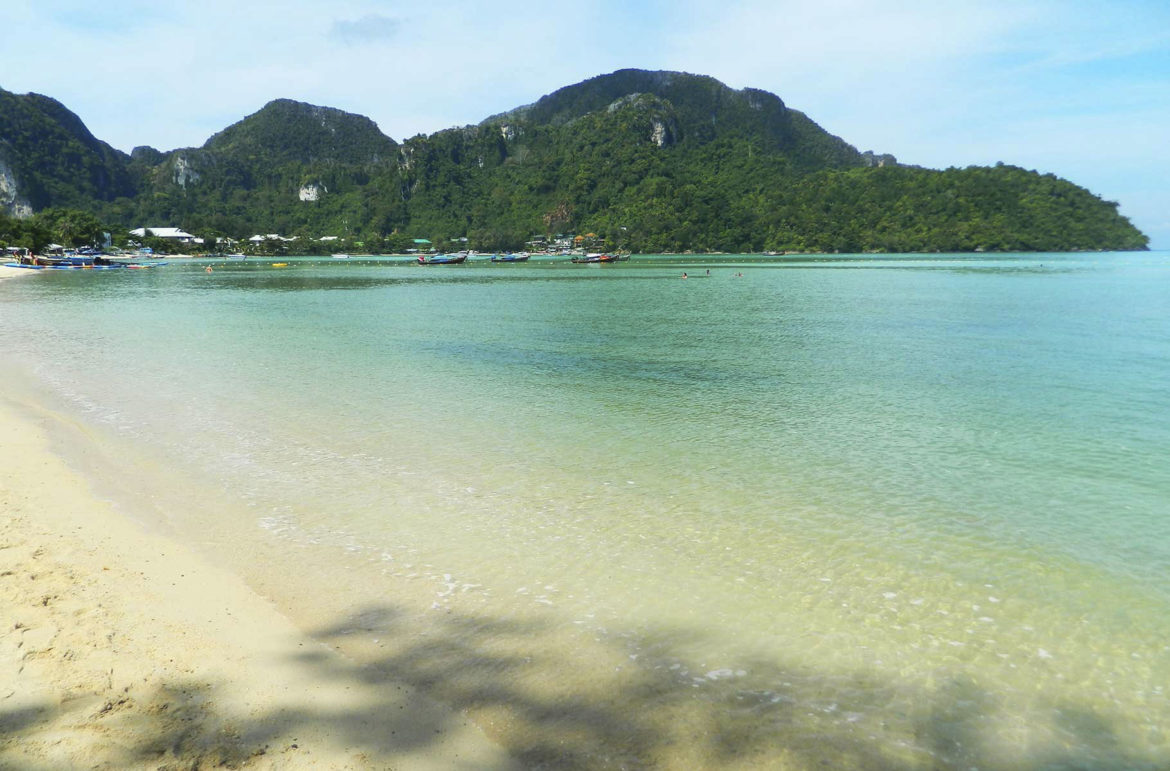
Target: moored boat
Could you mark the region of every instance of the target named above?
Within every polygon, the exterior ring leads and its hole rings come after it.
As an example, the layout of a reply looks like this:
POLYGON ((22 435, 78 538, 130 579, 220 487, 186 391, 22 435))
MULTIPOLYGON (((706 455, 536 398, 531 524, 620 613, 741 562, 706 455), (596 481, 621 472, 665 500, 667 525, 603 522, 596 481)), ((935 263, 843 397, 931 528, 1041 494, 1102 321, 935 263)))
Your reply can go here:
POLYGON ((508 254, 500 255, 498 254, 491 257, 491 262, 523 262, 529 259, 530 255, 526 253, 510 253, 508 254))
POLYGON ((610 263, 620 261, 617 255, 593 253, 580 256, 575 256, 571 258, 571 262, 576 263, 610 263))
POLYGON ((454 254, 441 254, 428 257, 421 255, 418 258, 418 264, 423 265, 458 264, 465 262, 468 258, 468 252, 461 252, 454 254))

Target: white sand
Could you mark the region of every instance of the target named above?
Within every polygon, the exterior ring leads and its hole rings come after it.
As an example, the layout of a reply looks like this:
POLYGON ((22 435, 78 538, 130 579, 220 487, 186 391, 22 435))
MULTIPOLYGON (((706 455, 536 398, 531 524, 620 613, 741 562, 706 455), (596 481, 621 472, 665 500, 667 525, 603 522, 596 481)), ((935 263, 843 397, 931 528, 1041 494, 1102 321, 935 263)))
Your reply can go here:
POLYGON ((0 683, 0 768, 43 769, 93 768, 466 769, 510 768, 514 764, 466 718, 429 701, 406 686, 387 683, 300 632, 236 576, 209 564, 183 545, 144 530, 110 504, 96 499, 84 480, 51 454, 39 421, 56 419, 27 406, 0 402, 0 683))
POLYGON ((7 267, 0 263, 0 280, 21 276, 36 275, 39 271, 32 270, 25 268, 17 268, 7 267))

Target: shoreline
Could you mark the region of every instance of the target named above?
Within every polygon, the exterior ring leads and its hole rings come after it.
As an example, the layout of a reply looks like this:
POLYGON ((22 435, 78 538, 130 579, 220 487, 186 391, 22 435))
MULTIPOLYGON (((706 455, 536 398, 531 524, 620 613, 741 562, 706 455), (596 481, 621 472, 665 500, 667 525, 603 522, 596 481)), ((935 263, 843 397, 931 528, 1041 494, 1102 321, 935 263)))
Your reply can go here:
POLYGON ((39 272, 21 268, 8 267, 4 265, 0 265, 0 281, 11 278, 15 278, 20 276, 34 274, 39 272))
POLYGON ((145 530, 109 502, 96 497, 88 481, 52 452, 44 423, 56 417, 7 398, 0 400, 0 449, 8 471, 0 481, 0 613, 7 620, 0 632, 0 765, 33 769, 92 767, 145 768, 175 767, 320 768, 513 768, 515 763, 464 715, 445 708, 406 685, 379 678, 300 630, 235 575, 208 562, 182 543, 145 530))

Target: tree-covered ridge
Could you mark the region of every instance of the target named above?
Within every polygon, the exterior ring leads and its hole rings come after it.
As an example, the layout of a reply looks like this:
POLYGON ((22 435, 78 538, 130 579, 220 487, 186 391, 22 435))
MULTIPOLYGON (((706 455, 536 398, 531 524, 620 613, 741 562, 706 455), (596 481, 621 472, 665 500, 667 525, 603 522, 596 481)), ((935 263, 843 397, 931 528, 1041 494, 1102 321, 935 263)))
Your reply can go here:
POLYGON ((1104 201, 1082 188, 1051 175, 1000 164, 994 167, 953 168, 942 171, 902 167, 891 167, 812 175, 791 195, 780 199, 765 219, 770 249, 907 252, 930 251, 1066 251, 1098 248, 1094 244, 1110 244, 1109 249, 1145 249, 1149 240, 1117 213, 1117 203, 1104 201))
MULTIPOLYGON (((731 89, 712 78, 682 73, 623 70, 556 91, 529 105, 469 126, 397 142, 383 135, 369 118, 288 100, 278 100, 212 137, 204 146, 162 153, 147 147, 112 156, 128 192, 99 195, 78 184, 61 202, 93 212, 112 227, 176 226, 205 237, 246 238, 255 233, 341 237, 367 248, 398 246, 423 237, 438 243, 465 237, 472 249, 517 249, 537 234, 594 233, 604 246, 639 251, 919 251, 1143 249, 1148 240, 1109 203, 1065 180, 1010 166, 937 170, 878 164, 767 92, 731 89)), ((61 106, 57 114, 39 109, 46 136, 77 137, 80 121, 61 106)), ((68 172, 46 161, 30 174, 69 186, 68 172)), ((30 143, 27 131, 15 140, 24 148, 30 143)), ((100 145, 87 157, 102 158, 100 145)), ((0 143, 13 140, 0 130, 0 143)))
POLYGON ((105 208, 106 216, 117 221, 152 222, 180 222, 190 230, 238 238, 257 233, 292 233, 307 232, 343 234, 397 227, 389 218, 401 208, 401 194, 389 194, 383 179, 396 175, 399 165, 398 144, 381 133, 370 118, 289 100, 274 100, 259 111, 211 137, 203 146, 160 154, 149 148, 137 148, 132 163, 142 167, 143 188, 136 199, 105 208))
MULTIPOLYGON (((1144 249, 1147 241, 1111 204, 1066 181, 1014 167, 932 170, 901 166, 868 167, 854 150, 844 168, 829 164, 808 173, 808 155, 835 147, 837 140, 820 130, 796 153, 766 150, 766 138, 739 125, 698 139, 687 135, 688 120, 668 98, 638 92, 582 114, 579 98, 570 99, 571 109, 546 109, 546 120, 532 120, 536 106, 500 116, 473 128, 444 132, 417 141, 416 153, 426 148, 425 174, 413 178, 412 212, 427 212, 426 229, 461 233, 488 244, 525 233, 568 232, 600 234, 611 244, 641 251, 918 251, 1144 249)), ((794 124, 807 119, 789 110, 794 124)))
POLYGON ((367 117, 286 99, 279 99, 271 102, 259 111, 214 135, 201 148, 224 159, 240 162, 252 161, 272 164, 303 163, 375 164, 397 159, 397 142, 382 134, 375 123, 367 117))
POLYGON ((827 133, 801 113, 787 108, 778 96, 758 89, 733 90, 714 78, 675 72, 659 72, 628 69, 600 76, 558 90, 525 107, 488 119, 485 123, 517 122, 563 126, 583 117, 610 109, 627 99, 642 94, 650 94, 672 105, 678 133, 676 140, 698 145, 718 140, 736 140, 754 143, 756 151, 783 153, 796 167, 808 169, 841 168, 863 165, 861 154, 842 140, 827 133))
POLYGON ((94 201, 109 201, 119 196, 131 194, 134 189, 128 167, 128 157, 93 136, 78 117, 54 99, 38 94, 17 95, 0 89, 0 164, 10 170, 18 186, 17 197, 36 211, 51 206, 91 207, 94 201))

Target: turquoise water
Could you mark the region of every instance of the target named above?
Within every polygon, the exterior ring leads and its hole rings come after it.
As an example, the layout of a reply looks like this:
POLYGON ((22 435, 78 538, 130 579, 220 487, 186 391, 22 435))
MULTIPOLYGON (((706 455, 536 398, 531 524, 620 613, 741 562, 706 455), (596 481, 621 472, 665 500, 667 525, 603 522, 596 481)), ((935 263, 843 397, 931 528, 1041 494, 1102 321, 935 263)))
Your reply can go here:
POLYGON ((532 765, 707 767, 1167 767, 1170 754, 1170 404, 1170 259, 1153 253, 798 258, 642 258, 604 267, 553 262, 418 267, 393 258, 230 263, 182 262, 147 271, 38 275, 0 282, 0 321, 8 332, 0 363, 25 392, 83 427, 93 446, 65 448, 142 518, 194 541, 242 574, 293 617, 354 656, 464 709, 532 765))

